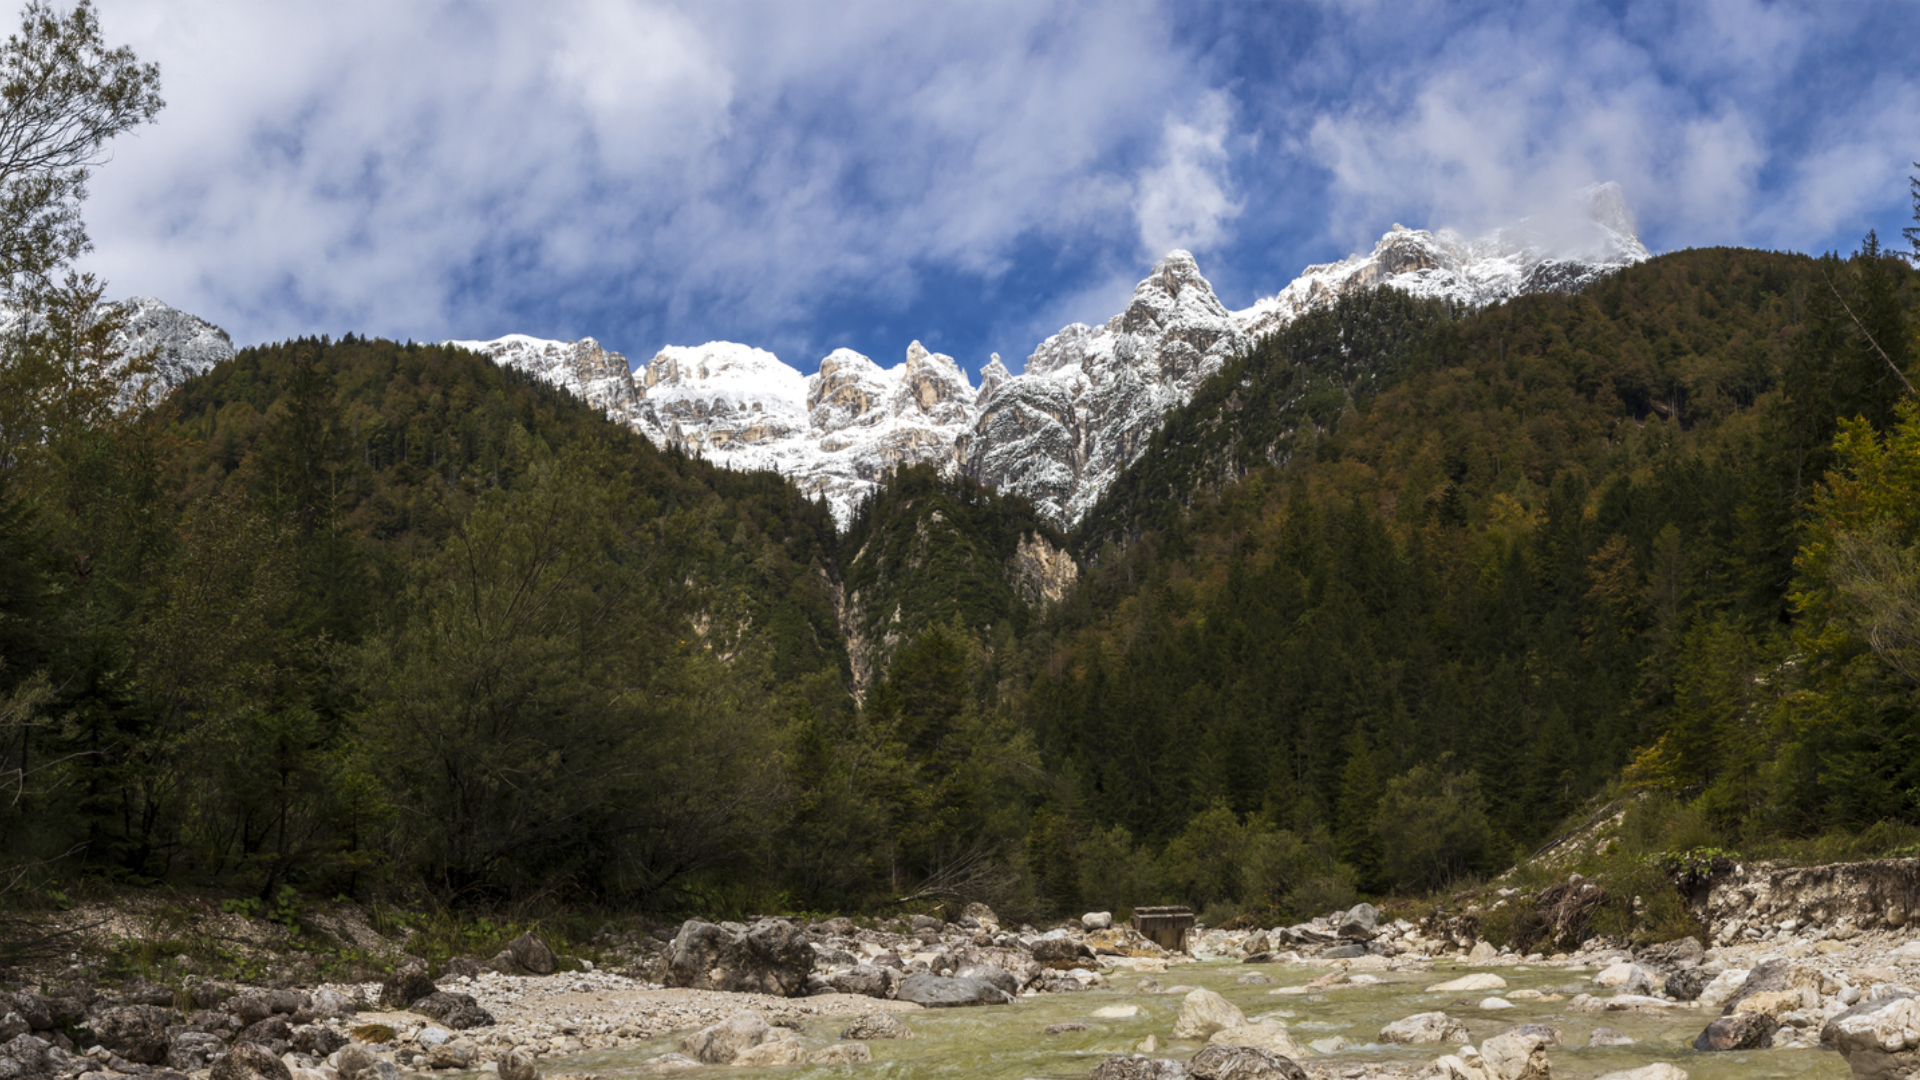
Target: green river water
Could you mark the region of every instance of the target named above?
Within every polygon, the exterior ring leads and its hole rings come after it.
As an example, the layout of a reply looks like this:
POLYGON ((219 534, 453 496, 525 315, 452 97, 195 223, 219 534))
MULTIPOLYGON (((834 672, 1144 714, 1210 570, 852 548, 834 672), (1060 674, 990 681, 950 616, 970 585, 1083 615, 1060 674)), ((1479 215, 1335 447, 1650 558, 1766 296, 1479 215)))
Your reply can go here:
MULTIPOLYGON (((1476 1003, 1488 994, 1423 993, 1424 987, 1479 969, 1505 977, 1508 990, 1534 989, 1567 996, 1592 991, 1591 973, 1555 968, 1469 968, 1446 964, 1427 972, 1379 972, 1380 984, 1332 987, 1307 996, 1271 995, 1269 991, 1327 974, 1324 968, 1208 962, 1175 966, 1153 976, 1161 985, 1201 987, 1219 992, 1253 1019, 1276 1010, 1300 1044, 1339 1035, 1357 1045, 1315 1061, 1358 1064, 1366 1062, 1426 1063, 1453 1048, 1384 1046, 1375 1041, 1381 1026, 1411 1014, 1440 1010, 1468 1024, 1475 1045, 1517 1023, 1544 1022, 1560 1030, 1565 1044, 1548 1050, 1556 1080, 1577 1080, 1664 1060, 1685 1069, 1693 1080, 1845 1080, 1851 1073, 1838 1053, 1819 1050, 1782 1050, 1709 1054, 1692 1051, 1690 1042, 1716 1013, 1678 1008, 1661 1014, 1566 1012, 1566 1002, 1516 1001, 1512 1009, 1482 1012, 1476 1003), (1639 1040, 1636 1046, 1590 1049, 1584 1045, 1595 1027, 1611 1027, 1639 1040), (1273 977, 1274 986, 1238 985, 1235 980, 1254 971, 1273 977)), ((1116 989, 1023 998, 1011 1006, 916 1011, 900 1014, 917 1035, 913 1040, 874 1040, 872 1064, 833 1067, 800 1065, 758 1070, 712 1067, 667 1075, 816 1080, 854 1076, 876 1080, 915 1080, 941 1078, 1084 1080, 1094 1065, 1109 1055, 1129 1053, 1148 1035, 1157 1035, 1162 1048, 1150 1056, 1187 1059, 1204 1044, 1170 1039, 1183 994, 1133 992, 1138 975, 1120 970, 1109 975, 1116 989), (1139 1006, 1140 1015, 1126 1020, 1095 1020, 1094 1009, 1127 1004, 1139 1006), (1045 1035, 1047 1025, 1076 1021, 1091 1024, 1087 1031, 1045 1035)), ((546 1062, 548 1072, 593 1072, 612 1078, 639 1075, 641 1062, 677 1048, 677 1036, 617 1050, 593 1051, 546 1062)), ((799 1031, 810 1047, 832 1043, 847 1017, 808 1020, 799 1031)))

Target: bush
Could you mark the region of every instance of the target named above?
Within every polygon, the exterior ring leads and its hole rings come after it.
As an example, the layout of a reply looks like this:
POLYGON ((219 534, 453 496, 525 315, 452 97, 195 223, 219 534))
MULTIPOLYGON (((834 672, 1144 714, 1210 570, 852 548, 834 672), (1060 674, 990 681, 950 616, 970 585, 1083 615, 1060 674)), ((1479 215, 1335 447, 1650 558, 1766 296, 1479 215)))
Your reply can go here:
POLYGON ((1403 891, 1441 888, 1485 868, 1493 846, 1493 834, 1475 772, 1447 773, 1444 760, 1439 767, 1418 765, 1400 777, 1388 782, 1375 812, 1373 828, 1381 850, 1382 874, 1389 886, 1403 891))

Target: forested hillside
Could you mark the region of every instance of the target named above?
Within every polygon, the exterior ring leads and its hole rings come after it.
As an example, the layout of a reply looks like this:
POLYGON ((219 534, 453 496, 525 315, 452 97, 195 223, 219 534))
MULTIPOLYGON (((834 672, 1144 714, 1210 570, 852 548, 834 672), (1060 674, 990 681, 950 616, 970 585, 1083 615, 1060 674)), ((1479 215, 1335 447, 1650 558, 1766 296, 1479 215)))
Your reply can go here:
POLYGON ((643 899, 714 867, 736 872, 786 795, 780 764, 786 717, 797 701, 842 699, 845 663, 833 610, 835 537, 827 513, 774 476, 733 474, 655 448, 563 395, 458 350, 349 338, 248 349, 152 413, 97 417, 56 430, 5 474, 6 684, 15 710, 5 753, 20 782, 3 834, 13 858, 77 856, 88 871, 126 881, 213 880, 270 893, 283 883, 332 891, 421 883, 449 898, 494 896, 555 885, 643 899))
POLYGON ((78 878, 487 903, 540 894, 660 910, 837 909, 984 899, 1020 917, 1166 901, 1303 916, 1365 894, 1429 889, 1503 869, 1600 793, 1634 791, 1686 821, 1685 844, 1764 846, 1840 831, 1886 846, 1919 835, 1914 766, 1920 421, 1907 398, 1920 276, 1872 246, 1846 260, 1726 249, 1664 255, 1575 295, 1531 296, 1472 313, 1381 291, 1305 316, 1229 364, 1168 422, 1071 539, 1046 528, 1029 505, 922 466, 892 474, 839 537, 826 510, 773 474, 734 474, 656 447, 568 396, 459 350, 348 337, 249 348, 151 410, 124 410, 96 361, 109 332, 77 302, 51 332, 15 346, 7 373, 63 388, 3 416, 10 466, 0 470, 0 694, 5 694, 6 853, 38 882, 78 878))
POLYGON ((1152 892, 1312 909, 1329 891, 1418 889, 1507 866, 1616 775, 1692 805, 1727 842, 1916 820, 1910 756, 1883 752, 1913 726, 1912 684, 1875 644, 1911 598, 1913 533, 1892 526, 1886 497, 1846 494, 1905 474, 1875 448, 1894 423, 1912 353, 1916 274, 1871 247, 1847 261, 1724 249, 1676 253, 1624 271, 1577 296, 1527 296, 1466 317, 1400 296, 1365 296, 1296 322, 1226 369, 1170 420, 1076 537, 1092 568, 1052 629, 1022 714, 1061 789, 1046 809, 1035 876, 1061 905, 1123 903, 1152 892), (1282 852, 1251 881, 1247 866, 1206 868, 1201 820, 1282 852), (1162 879, 1133 882, 1115 867, 1155 867, 1162 879))

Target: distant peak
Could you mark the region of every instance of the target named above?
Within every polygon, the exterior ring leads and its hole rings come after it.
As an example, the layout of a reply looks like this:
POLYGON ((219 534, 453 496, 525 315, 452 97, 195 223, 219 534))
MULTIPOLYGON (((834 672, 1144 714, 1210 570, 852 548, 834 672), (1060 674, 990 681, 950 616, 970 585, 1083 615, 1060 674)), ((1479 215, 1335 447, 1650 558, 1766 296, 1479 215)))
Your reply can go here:
POLYGON ((1624 236, 1637 238, 1637 226, 1621 186, 1613 180, 1590 185, 1576 192, 1576 198, 1589 219, 1624 236))
POLYGON ((1157 274, 1168 271, 1198 271, 1197 262, 1191 253, 1182 249, 1176 249, 1169 252, 1158 261, 1153 268, 1153 273, 1157 274))

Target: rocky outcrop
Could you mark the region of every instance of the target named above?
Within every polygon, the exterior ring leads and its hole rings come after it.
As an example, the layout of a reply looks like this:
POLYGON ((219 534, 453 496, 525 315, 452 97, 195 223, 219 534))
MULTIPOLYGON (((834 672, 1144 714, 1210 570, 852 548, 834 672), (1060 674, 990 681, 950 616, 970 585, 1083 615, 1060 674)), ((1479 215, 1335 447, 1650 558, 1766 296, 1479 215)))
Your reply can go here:
POLYGON ((1574 202, 1559 222, 1523 221, 1472 239, 1450 230, 1416 230, 1397 224, 1365 255, 1353 254, 1341 262, 1311 266, 1279 293, 1235 314, 1241 332, 1255 338, 1273 332, 1307 311, 1330 306, 1343 296, 1385 284, 1408 293, 1476 307, 1527 293, 1577 291, 1601 277, 1648 258, 1618 184, 1604 182, 1575 193, 1574 202))
POLYGON ((1217 298, 1190 253, 1176 250, 1161 260, 1138 286, 1127 309, 1098 328, 1073 323, 1043 342, 1027 360, 1023 374, 1007 380, 981 405, 980 416, 961 446, 968 474, 996 489, 1022 495, 1058 525, 1077 521, 1126 465, 1136 458, 1168 409, 1187 401, 1195 387, 1248 342, 1232 316, 1217 298))
POLYGON ((805 932, 788 922, 771 920, 738 930, 690 919, 673 940, 666 985, 702 989, 794 996, 805 993, 815 954, 805 932))
POLYGON ((1043 537, 1030 533, 1022 536, 1008 569, 1017 592, 1026 603, 1036 606, 1053 603, 1062 599, 1077 580, 1078 566, 1065 548, 1054 546, 1043 537))

